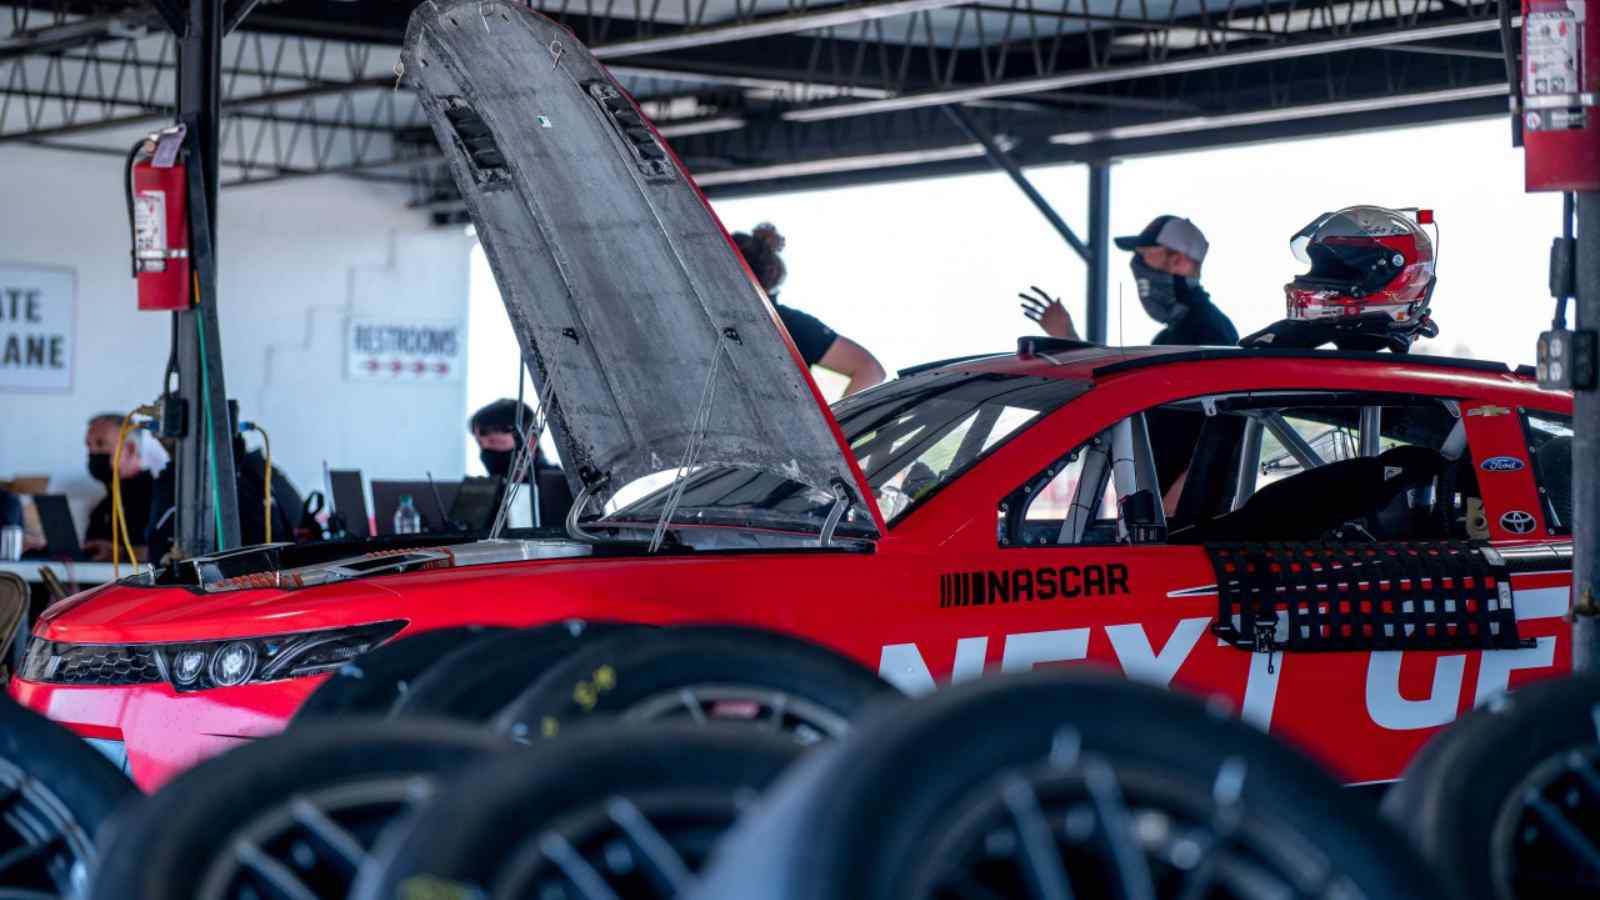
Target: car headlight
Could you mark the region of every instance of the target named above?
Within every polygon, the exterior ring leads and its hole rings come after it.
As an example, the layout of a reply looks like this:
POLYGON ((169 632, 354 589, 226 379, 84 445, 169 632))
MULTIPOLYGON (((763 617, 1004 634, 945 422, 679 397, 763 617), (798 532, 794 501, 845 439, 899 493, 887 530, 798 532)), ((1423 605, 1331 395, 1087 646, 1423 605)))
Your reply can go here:
POLYGON ((72 644, 35 639, 30 642, 20 675, 26 681, 67 685, 132 685, 168 681, 180 693, 307 676, 334 669, 386 642, 406 626, 404 619, 352 627, 220 641, 128 645, 72 644))

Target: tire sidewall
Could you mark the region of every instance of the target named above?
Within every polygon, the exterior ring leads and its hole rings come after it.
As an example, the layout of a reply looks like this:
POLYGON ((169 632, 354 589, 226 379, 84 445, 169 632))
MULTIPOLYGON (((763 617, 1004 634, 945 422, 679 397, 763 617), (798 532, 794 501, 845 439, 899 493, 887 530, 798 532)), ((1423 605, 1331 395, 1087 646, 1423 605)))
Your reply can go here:
POLYGON ((548 737, 574 724, 620 715, 643 701, 682 687, 697 685, 757 685, 801 697, 849 720, 869 702, 899 694, 891 685, 854 661, 828 650, 781 635, 747 629, 714 627, 687 627, 625 634, 601 641, 555 665, 496 717, 495 728, 505 734, 548 737))

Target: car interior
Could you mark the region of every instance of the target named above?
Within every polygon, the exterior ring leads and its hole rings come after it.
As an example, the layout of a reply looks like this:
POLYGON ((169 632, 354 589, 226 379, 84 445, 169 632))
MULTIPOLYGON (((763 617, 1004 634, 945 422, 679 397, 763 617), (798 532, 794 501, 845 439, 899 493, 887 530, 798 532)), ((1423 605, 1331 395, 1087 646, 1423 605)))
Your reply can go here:
POLYGON ((1488 537, 1458 404, 1437 398, 1325 392, 1253 392, 1203 397, 1157 407, 1116 423, 1029 480, 999 505, 999 540, 1009 546, 1167 542, 1181 544, 1232 542, 1444 540, 1488 537))

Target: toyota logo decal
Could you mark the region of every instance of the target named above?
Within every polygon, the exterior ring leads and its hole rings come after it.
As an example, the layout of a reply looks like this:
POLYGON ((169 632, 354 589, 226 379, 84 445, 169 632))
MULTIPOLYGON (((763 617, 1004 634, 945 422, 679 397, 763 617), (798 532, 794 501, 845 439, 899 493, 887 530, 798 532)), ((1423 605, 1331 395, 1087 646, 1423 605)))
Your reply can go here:
POLYGON ((1506 531, 1516 534, 1524 534, 1532 532, 1536 526, 1535 518, 1527 512, 1520 510, 1512 510, 1504 513, 1500 518, 1500 524, 1506 531))

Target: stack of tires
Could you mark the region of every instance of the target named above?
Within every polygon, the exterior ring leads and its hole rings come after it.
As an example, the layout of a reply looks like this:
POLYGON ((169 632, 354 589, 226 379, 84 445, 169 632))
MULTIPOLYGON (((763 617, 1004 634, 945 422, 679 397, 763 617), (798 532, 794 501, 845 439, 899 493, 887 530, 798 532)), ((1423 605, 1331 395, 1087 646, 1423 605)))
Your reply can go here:
POLYGON ((98 840, 103 826, 116 809, 138 795, 135 786, 99 752, 70 732, 0 696, 0 897, 18 900, 82 896, 98 858, 98 840))
POLYGON ((1413 760, 1400 783, 1384 797, 1383 813, 1406 832, 1418 851, 1431 862, 1453 895, 1467 900, 1518 900, 1522 898, 1600 898, 1600 675, 1584 674, 1539 682, 1498 697, 1464 717, 1434 738, 1413 760))
POLYGON ((0 896, 231 900, 345 898, 595 900, 945 900, 949 898, 1485 898, 1597 896, 1594 851, 1600 690, 1594 681, 1568 680, 1529 688, 1471 716, 1431 744, 1389 799, 1386 820, 1301 755, 1199 700, 1087 671, 1056 671, 987 678, 910 701, 849 659, 785 636, 728 628, 659 628, 576 622, 529 630, 461 629, 424 634, 369 654, 323 685, 286 732, 201 764, 145 799, 82 742, 14 706, 1 756, 0 896))

